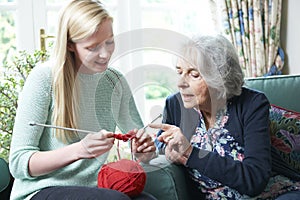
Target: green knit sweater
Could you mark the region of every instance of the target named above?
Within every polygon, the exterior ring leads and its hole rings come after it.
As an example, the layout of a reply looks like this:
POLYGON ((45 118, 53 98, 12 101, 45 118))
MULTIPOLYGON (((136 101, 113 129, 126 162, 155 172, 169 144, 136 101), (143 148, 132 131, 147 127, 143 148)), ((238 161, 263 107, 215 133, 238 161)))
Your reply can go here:
MULTIPOLYGON (((32 71, 28 77, 22 91, 19 96, 17 113, 14 126, 9 160, 10 170, 15 179, 11 195, 11 200, 19 200, 30 199, 35 193, 43 188, 51 186, 66 186, 70 185, 83 186, 97 186, 97 176, 100 169, 107 159, 108 153, 94 159, 82 159, 49 174, 37 177, 31 177, 28 171, 28 162, 31 155, 37 151, 46 151, 56 149, 66 145, 55 138, 53 129, 28 125, 32 122, 47 124, 51 124, 51 117, 53 109, 52 100, 53 96, 51 88, 51 68, 48 66, 37 66, 32 71)), ((79 84, 79 100, 80 104, 79 117, 79 124, 78 128, 97 132, 102 129, 114 132, 117 126, 122 132, 126 132, 134 128, 141 128, 143 124, 138 112, 129 87, 123 76, 116 69, 109 68, 105 72, 93 75, 79 74, 77 80, 79 84)), ((84 138, 84 135, 79 136, 84 138)))

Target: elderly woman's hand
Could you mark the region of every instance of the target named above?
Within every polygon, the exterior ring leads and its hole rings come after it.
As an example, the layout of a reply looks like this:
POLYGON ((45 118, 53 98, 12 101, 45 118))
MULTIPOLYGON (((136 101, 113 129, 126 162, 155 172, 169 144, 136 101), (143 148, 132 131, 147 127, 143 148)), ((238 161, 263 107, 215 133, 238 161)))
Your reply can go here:
POLYGON ((187 160, 190 155, 192 151, 192 147, 188 140, 186 138, 182 133, 179 127, 173 125, 165 124, 152 124, 148 125, 152 128, 156 128, 165 131, 157 138, 158 140, 167 144, 166 147, 165 152, 166 158, 170 161, 175 163, 179 163, 185 165, 187 161, 187 160))
POLYGON ((134 130, 138 132, 132 142, 132 151, 137 159, 142 162, 146 163, 148 162, 155 157, 156 157, 156 147, 152 138, 149 134, 146 133, 144 129, 139 129, 141 130, 134 130))

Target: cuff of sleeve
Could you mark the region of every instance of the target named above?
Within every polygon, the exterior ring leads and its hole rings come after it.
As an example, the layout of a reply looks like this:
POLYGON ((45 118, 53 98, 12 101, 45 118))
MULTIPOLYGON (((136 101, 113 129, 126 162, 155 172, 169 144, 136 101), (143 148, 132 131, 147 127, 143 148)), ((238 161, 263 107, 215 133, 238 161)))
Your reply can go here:
POLYGON ((200 164, 197 161, 200 159, 202 159, 206 157, 209 153, 209 151, 200 149, 196 147, 193 147, 193 149, 186 163, 186 166, 192 168, 196 168, 195 164, 196 165, 200 164))

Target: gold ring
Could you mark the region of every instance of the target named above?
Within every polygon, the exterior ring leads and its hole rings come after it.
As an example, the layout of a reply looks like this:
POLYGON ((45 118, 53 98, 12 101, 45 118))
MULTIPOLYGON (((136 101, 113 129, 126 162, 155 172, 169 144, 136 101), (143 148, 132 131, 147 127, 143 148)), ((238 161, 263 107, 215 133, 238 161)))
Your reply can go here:
POLYGON ((175 138, 174 137, 173 134, 171 137, 170 135, 167 139, 167 141, 169 141, 175 138))

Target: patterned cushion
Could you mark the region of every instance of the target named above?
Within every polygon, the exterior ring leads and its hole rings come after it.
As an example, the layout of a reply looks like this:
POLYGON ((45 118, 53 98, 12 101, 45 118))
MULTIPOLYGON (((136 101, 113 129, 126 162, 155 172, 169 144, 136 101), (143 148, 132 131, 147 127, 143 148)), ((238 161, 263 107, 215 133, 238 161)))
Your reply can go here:
POLYGON ((272 148, 273 165, 276 171, 281 173, 287 176, 295 178, 295 176, 299 178, 300 168, 300 113, 285 109, 281 107, 275 105, 271 105, 270 110, 270 129, 272 148))

